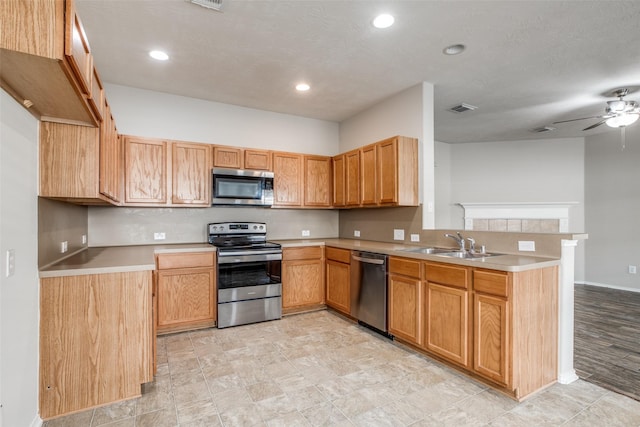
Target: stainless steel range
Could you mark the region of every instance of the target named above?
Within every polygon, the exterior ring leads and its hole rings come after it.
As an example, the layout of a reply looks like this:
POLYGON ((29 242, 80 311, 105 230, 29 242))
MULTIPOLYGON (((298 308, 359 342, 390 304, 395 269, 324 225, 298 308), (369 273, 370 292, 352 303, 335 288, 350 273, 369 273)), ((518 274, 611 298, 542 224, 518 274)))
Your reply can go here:
POLYGON ((217 327, 222 328, 277 319, 282 317, 282 295, 281 272, 282 249, 279 244, 266 241, 267 228, 265 223, 245 223, 226 222, 208 224, 209 243, 218 248, 218 265, 217 278, 218 294, 217 327))

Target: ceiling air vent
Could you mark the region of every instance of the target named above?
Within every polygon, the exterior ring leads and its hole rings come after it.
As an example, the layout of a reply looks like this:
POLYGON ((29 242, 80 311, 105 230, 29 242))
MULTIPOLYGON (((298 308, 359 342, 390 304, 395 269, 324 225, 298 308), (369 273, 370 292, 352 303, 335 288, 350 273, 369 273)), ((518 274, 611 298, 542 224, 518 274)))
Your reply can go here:
POLYGON ((190 0, 191 3, 196 4, 203 7, 217 11, 221 11, 222 5, 222 0, 190 0))
POLYGON ((556 128, 549 126, 545 126, 536 128, 530 130, 530 132, 535 133, 543 133, 547 132, 554 131, 556 128))
POLYGON ((469 104, 463 103, 461 104, 453 107, 448 110, 458 113, 461 113, 477 109, 478 107, 469 104))

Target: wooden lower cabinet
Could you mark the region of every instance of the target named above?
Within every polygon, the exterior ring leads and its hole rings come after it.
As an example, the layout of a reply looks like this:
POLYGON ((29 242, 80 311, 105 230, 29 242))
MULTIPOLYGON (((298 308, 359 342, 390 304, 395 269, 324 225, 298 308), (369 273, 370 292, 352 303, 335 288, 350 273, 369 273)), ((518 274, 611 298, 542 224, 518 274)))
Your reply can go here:
POLYGON ((141 395, 141 384, 153 380, 153 352, 152 295, 152 271, 147 271, 41 278, 40 283, 40 351, 39 414, 44 420, 141 395))
POLYGON ((215 252, 187 253, 161 254, 157 255, 157 330, 158 334, 195 329, 214 326, 216 322, 217 306, 215 279, 215 252))
POLYGON ((389 257, 388 293, 388 328, 390 334, 417 345, 422 345, 422 296, 421 265, 419 261, 395 257, 389 257))
POLYGON ((474 359, 473 368, 475 372, 481 375, 504 385, 509 385, 508 373, 510 366, 507 351, 509 347, 509 333, 510 329, 509 312, 510 305, 507 299, 495 296, 476 293, 474 297, 474 359))
POLYGON ((325 247, 326 267, 326 305, 349 316, 350 312, 350 275, 351 277, 350 262, 351 254, 349 250, 330 247, 325 247))
POLYGON ((427 262, 424 265, 425 271, 424 275, 425 279, 424 285, 426 294, 425 319, 425 333, 424 344, 427 350, 431 351, 448 360, 466 368, 470 366, 470 350, 471 346, 470 321, 470 268, 456 265, 427 262))
POLYGON ((283 313, 294 312, 323 305, 325 301, 324 260, 322 246, 311 246, 313 247, 283 248, 282 275, 282 295, 283 313))

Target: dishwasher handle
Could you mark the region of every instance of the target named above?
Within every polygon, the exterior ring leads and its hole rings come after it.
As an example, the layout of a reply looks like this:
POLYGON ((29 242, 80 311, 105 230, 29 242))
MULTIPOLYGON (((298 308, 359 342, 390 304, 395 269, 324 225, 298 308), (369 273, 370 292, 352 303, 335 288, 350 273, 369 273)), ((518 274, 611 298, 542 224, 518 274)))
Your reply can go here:
POLYGON ((373 264, 381 265, 385 264, 385 260, 381 259, 379 259, 365 258, 354 255, 351 257, 355 260, 366 263, 373 264))

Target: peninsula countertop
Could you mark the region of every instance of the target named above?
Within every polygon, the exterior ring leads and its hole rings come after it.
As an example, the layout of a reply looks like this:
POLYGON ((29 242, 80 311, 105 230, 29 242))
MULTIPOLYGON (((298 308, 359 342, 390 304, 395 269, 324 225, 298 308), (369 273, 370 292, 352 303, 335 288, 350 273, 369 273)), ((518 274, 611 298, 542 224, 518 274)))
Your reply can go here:
MULTIPOLYGON (((105 273, 156 270, 155 253, 216 251, 215 247, 205 243, 182 243, 177 244, 99 247, 89 247, 53 264, 43 267, 39 274, 41 278, 105 273)), ((505 271, 516 272, 559 265, 561 259, 526 255, 510 254, 474 259, 462 259, 433 254, 423 254, 410 252, 406 250, 426 245, 414 245, 350 239, 330 238, 306 239, 274 240, 285 248, 322 245, 352 250, 362 250, 409 258, 505 271)))

